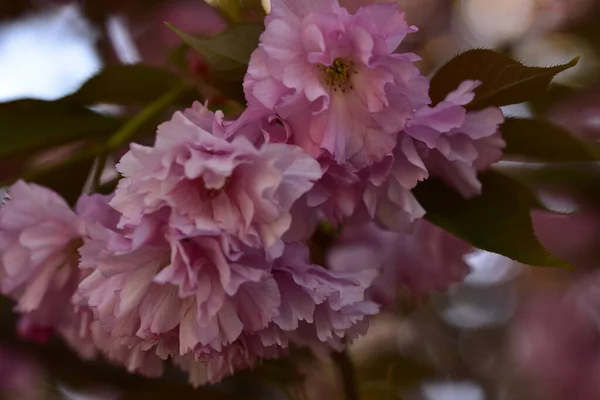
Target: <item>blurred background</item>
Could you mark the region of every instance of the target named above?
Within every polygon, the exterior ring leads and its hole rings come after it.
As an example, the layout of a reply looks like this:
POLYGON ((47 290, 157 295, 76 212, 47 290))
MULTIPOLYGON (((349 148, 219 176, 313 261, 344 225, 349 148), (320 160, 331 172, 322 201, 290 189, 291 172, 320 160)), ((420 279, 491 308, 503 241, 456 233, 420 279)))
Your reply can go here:
MULTIPOLYGON (((575 272, 519 265, 501 256, 473 249, 464 259, 472 271, 463 283, 454 285, 447 293, 436 293, 427 299, 404 299, 393 312, 387 312, 373 320, 370 333, 351 347, 351 355, 356 363, 361 395, 366 399, 459 400, 600 399, 600 277, 596 271, 600 265, 600 178, 594 165, 563 164, 559 166, 524 163, 517 160, 502 162, 496 167, 537 188, 547 206, 564 213, 535 212, 531 215, 539 238, 550 251, 570 261, 576 268, 575 272)), ((173 50, 181 45, 180 39, 162 23, 166 20, 185 32, 208 36, 226 29, 228 16, 203 0, 0 0, 0 103, 23 98, 54 100, 69 94, 105 65, 137 63, 164 66, 173 50)), ((597 141, 600 137, 600 0, 398 0, 410 23, 419 26, 419 33, 409 36, 401 50, 415 52, 424 59, 418 65, 426 75, 461 50, 476 47, 494 48, 533 66, 564 63, 580 55, 580 64, 559 76, 548 96, 531 103, 506 107, 506 115, 543 118, 586 140, 597 141)), ((3 399, 108 399, 133 398, 114 385, 110 373, 67 379, 75 367, 55 368, 70 358, 49 352, 40 356, 36 347, 19 343, 8 334, 0 336, 0 390, 3 399)), ((297 398, 318 399, 340 398, 334 369, 326 361, 297 366, 305 380, 294 384, 297 398)), ((239 18, 259 22, 269 7, 268 0, 258 6, 251 0, 239 18)), ((203 60, 187 55, 187 74, 204 74, 203 60)), ((0 176, 5 177, 20 166, 17 161, 0 159, 0 176)), ((374 0, 339 0, 351 10, 374 0)), ((147 393, 135 398, 169 398, 147 393)), ((264 398, 278 398, 276 393, 261 393, 264 398)), ((110 113, 119 113, 119 109, 106 109, 110 113)))

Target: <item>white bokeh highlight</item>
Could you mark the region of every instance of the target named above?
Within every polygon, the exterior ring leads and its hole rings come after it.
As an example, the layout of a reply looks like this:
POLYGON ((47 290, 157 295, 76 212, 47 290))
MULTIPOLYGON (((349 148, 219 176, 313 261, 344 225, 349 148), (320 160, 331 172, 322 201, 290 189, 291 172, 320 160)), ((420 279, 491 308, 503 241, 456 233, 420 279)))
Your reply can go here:
POLYGON ((31 16, 6 24, 0 25, 0 101, 8 101, 20 98, 33 98, 51 100, 59 98, 77 89, 79 85, 102 67, 94 46, 96 34, 83 17, 78 5, 70 4, 55 8, 43 13, 31 16))

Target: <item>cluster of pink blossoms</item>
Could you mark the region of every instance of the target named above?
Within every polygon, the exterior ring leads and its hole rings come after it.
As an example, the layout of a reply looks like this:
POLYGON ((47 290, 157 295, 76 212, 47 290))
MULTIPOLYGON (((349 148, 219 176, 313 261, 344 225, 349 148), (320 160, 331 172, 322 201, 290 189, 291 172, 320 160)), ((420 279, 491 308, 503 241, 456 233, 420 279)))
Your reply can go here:
POLYGON ((261 359, 280 356, 290 343, 319 349, 338 348, 367 330, 368 317, 392 301, 394 291, 402 284, 418 295, 445 287, 465 274, 462 254, 469 249, 456 239, 419 220, 425 212, 411 192, 418 182, 436 175, 467 197, 480 192, 476 173, 500 158, 503 144, 497 128, 504 118, 497 107, 469 113, 463 106, 472 100, 477 82, 465 81, 441 103, 430 107, 428 81, 413 64, 418 56, 394 52, 406 35, 415 32, 394 3, 370 5, 350 14, 334 0, 274 0, 258 50, 253 53, 244 83, 248 109, 236 121, 225 121, 221 112, 213 113, 198 103, 159 126, 153 147, 134 144, 116 167, 123 177, 113 196, 82 195, 74 212, 55 192, 20 181, 10 188, 8 201, 0 210, 0 280, 2 292, 17 300, 16 311, 22 314, 20 333, 31 336, 53 329, 86 358, 99 354, 134 371, 159 376, 167 358, 189 373, 191 383, 216 382, 237 370, 252 367, 261 359), (349 226, 330 255, 328 268, 311 262, 306 241, 322 221, 349 226), (446 255, 454 261, 448 268, 446 255))

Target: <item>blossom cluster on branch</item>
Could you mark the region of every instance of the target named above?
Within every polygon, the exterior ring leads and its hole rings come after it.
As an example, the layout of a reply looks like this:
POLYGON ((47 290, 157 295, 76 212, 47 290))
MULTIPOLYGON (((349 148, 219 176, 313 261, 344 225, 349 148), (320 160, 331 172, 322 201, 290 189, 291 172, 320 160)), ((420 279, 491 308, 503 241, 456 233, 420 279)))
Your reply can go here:
POLYGON ((395 52, 404 38, 418 30, 408 24, 394 2, 364 6, 352 15, 335 0, 272 0, 258 48, 253 52, 243 86, 248 106, 237 120, 226 120, 222 111, 212 112, 198 102, 158 127, 154 146, 133 145, 116 167, 122 177, 113 195, 83 194, 73 211, 59 195, 44 187, 20 181, 13 185, 0 212, 0 282, 2 292, 16 300, 20 334, 35 339, 49 330, 59 334, 84 357, 102 356, 135 372, 158 376, 166 359, 187 371, 193 384, 218 381, 240 369, 251 368, 261 359, 279 357, 291 343, 321 351, 335 350, 367 331, 369 317, 393 302, 401 286, 418 296, 447 287, 467 272, 461 257, 470 247, 422 219, 425 211, 411 191, 420 181, 436 176, 467 198, 482 192, 477 175, 501 157, 504 144, 498 130, 504 116, 497 106, 469 112, 466 108, 480 82, 472 80, 461 82, 443 101, 433 104, 428 96, 429 80, 416 68, 417 55, 395 52), (325 260, 311 259, 308 243, 323 222, 342 231, 325 260))

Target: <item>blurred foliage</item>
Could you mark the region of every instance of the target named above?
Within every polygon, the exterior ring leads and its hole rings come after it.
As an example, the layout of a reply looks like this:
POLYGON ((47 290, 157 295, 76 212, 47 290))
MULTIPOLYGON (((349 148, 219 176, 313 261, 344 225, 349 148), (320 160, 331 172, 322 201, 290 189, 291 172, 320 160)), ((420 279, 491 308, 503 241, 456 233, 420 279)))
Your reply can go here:
POLYGON ((41 149, 85 139, 105 139, 121 125, 121 121, 115 118, 100 114, 80 106, 65 103, 58 101, 47 101, 26 99, 0 104, 0 157, 22 154, 41 149))
POLYGON ((419 184, 415 190, 415 195, 427 212, 425 218, 437 225, 478 248, 501 254, 517 261, 531 265, 570 268, 567 262, 549 254, 543 247, 535 235, 531 221, 530 212, 532 201, 531 194, 521 185, 501 174, 493 171, 481 173, 479 178, 482 183, 482 195, 466 199, 438 180, 430 179, 419 184))
POLYGON ((516 155, 541 161, 561 162, 586 161, 600 161, 600 154, 593 144, 581 141, 558 126, 542 120, 515 118, 508 117, 500 127, 503 137, 506 142, 505 155, 510 156, 516 155))
POLYGON ((98 74, 89 79, 74 93, 63 98, 62 102, 84 105, 109 104, 122 105, 142 105, 153 101, 179 84, 179 79, 166 69, 137 64, 138 65, 108 65, 98 74))

